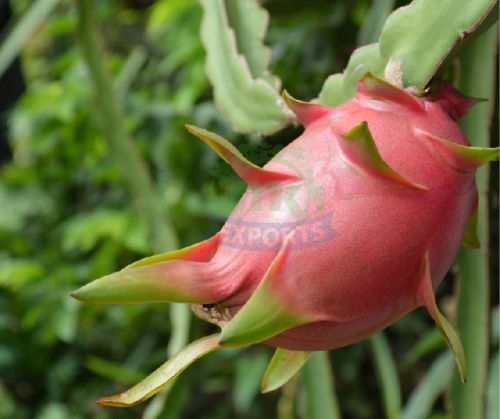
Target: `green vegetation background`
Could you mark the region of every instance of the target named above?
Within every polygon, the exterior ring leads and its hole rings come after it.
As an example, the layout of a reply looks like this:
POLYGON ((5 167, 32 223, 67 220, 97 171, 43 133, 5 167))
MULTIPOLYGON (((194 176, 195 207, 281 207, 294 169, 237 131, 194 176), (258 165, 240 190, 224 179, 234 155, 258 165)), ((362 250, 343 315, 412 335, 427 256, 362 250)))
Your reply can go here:
MULTIPOLYGON (((277 409, 291 396, 301 403, 300 387, 288 387, 289 394, 258 395, 259 382, 272 351, 262 345, 243 350, 226 350, 211 354, 185 373, 173 387, 167 408, 154 417, 145 404, 128 410, 97 407, 95 399, 134 384, 166 359, 170 327, 167 305, 101 306, 82 305, 70 298, 68 293, 83 284, 153 252, 151 243, 98 124, 91 86, 76 36, 77 15, 73 3, 64 0, 29 40, 22 52, 22 66, 28 87, 16 106, 3 116, 7 121, 13 158, 0 166, 0 419, 131 418, 277 418, 277 409)), ((104 58, 113 76, 117 99, 125 117, 123 121, 152 172, 164 213, 169 217, 183 246, 199 241, 217 232, 245 187, 212 151, 186 132, 184 124, 193 123, 229 137, 252 160, 261 165, 301 131, 292 127, 268 138, 235 135, 224 116, 214 107, 211 88, 204 73, 204 53, 199 36, 201 9, 195 0, 157 0, 149 8, 133 7, 151 2, 98 0, 99 30, 107 51, 104 58), (146 59, 135 69, 132 53, 139 49, 146 59)), ((370 7, 370 1, 270 0, 263 2, 272 15, 266 42, 272 49, 271 69, 282 78, 284 86, 296 97, 310 99, 316 95, 328 75, 342 70, 358 41, 360 27, 370 7)), ((345 418, 383 418, 382 402, 367 342, 332 352, 338 400, 345 418)), ((398 367, 404 400, 408 397, 444 345, 427 315, 419 309, 395 324, 387 332, 398 367)), ((453 313, 453 275, 438 289, 441 301, 453 313)), ((192 318, 190 341, 212 331, 211 326, 192 318)), ((493 300, 492 349, 498 345, 498 298, 493 300)), ((433 418, 445 417, 446 399, 442 396, 434 406, 433 418)), ((12 2, 17 16, 21 16, 32 2, 21 0, 12 2)), ((492 281, 494 297, 499 288, 492 281)), ((491 272, 495 278, 497 259, 491 272)))

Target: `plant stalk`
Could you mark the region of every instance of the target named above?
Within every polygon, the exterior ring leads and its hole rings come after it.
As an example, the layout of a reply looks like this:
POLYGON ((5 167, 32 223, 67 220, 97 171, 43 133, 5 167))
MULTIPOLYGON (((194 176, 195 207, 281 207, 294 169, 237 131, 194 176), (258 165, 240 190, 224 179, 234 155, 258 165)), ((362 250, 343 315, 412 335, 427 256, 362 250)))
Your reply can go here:
MULTIPOLYGON (((488 225, 488 165, 477 171, 477 181, 479 197, 478 222, 478 236, 481 243, 481 250, 462 249, 458 257, 459 273, 459 288, 457 310, 457 324, 464 348, 468 372, 468 383, 462 384, 455 371, 450 390, 450 398, 452 406, 452 418, 457 419, 481 418, 484 414, 484 404, 488 357, 489 290, 488 243, 489 230, 488 225)), ((489 146, 490 126, 495 96, 495 58, 497 42, 497 27, 495 26, 470 42, 468 50, 464 50, 460 58, 461 70, 459 89, 464 94, 488 99, 488 102, 478 104, 471 109, 468 114, 461 122, 462 127, 473 146, 485 147, 489 146)))
MULTIPOLYGON (((110 78, 103 64, 103 50, 99 45, 94 27, 95 15, 95 2, 91 0, 76 0, 77 9, 79 14, 78 33, 83 53, 89 72, 90 77, 94 85, 98 112, 104 133, 116 162, 120 169, 124 180, 147 228, 156 252, 168 251, 179 247, 179 242, 175 230, 163 212, 152 180, 144 162, 131 141, 125 129, 120 109, 116 104, 114 92, 110 78)), ((189 319, 188 306, 171 303, 170 310, 172 329, 172 336, 168 351, 171 356, 179 351, 187 342, 189 319)))

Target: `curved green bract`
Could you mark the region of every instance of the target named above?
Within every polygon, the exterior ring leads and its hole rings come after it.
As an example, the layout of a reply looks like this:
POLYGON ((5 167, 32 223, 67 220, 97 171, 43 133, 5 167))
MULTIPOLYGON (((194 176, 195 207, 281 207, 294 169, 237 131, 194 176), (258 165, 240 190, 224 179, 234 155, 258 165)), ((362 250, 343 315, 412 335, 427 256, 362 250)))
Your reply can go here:
POLYGON ((367 70, 382 77, 389 60, 400 62, 405 84, 423 89, 434 75, 442 63, 465 37, 475 31, 493 11, 498 0, 442 0, 438 2, 434 0, 415 0, 408 6, 398 9, 391 14, 384 25, 379 42, 359 48, 354 52, 344 73, 331 76, 327 79, 319 96, 320 102, 330 106, 335 106, 353 97, 355 93, 355 83, 367 70))
POLYGON ((347 133, 340 137, 339 144, 343 158, 351 165, 370 176, 381 180, 387 184, 419 190, 427 190, 424 186, 419 185, 400 175, 385 162, 379 153, 366 121, 364 121, 354 127, 347 133))
POLYGON ((294 351, 281 348, 277 348, 267 368, 261 384, 261 392, 264 393, 270 392, 278 389, 288 382, 302 367, 309 358, 312 352, 300 351, 294 351))
POLYGON ((433 319, 443 338, 452 352, 456 362, 462 383, 466 383, 467 379, 466 366, 466 362, 463 347, 457 332, 452 325, 440 311, 437 305, 435 298, 429 264, 429 256, 426 252, 424 259, 424 266, 423 273, 417 293, 416 299, 419 303, 427 308, 428 312, 433 319))
POLYGON ((287 257, 291 243, 292 232, 287 238, 268 269, 263 279, 250 298, 230 321, 223 327, 219 342, 221 346, 231 347, 244 346, 264 341, 294 327, 324 319, 316 319, 311 315, 300 313, 289 306, 276 284, 283 281, 282 269, 287 257))
POLYGON ((100 398, 97 403, 104 406, 123 407, 132 406, 141 402, 151 397, 157 393, 163 388, 174 380, 177 376, 194 362, 203 356, 219 348, 218 341, 220 335, 214 334, 200 339, 186 346, 183 350, 160 366, 156 370, 143 380, 128 390, 112 396, 108 396, 100 398))
POLYGON ((290 174, 264 169, 254 164, 248 160, 226 139, 214 133, 192 125, 185 125, 188 131, 200 139, 213 149, 219 156, 231 166, 241 179, 245 181, 250 186, 262 186, 277 182, 300 181, 298 177, 290 174))
POLYGON ((280 129, 288 122, 289 118, 281 97, 275 89, 279 84, 266 70, 268 52, 261 42, 267 20, 267 14, 252 0, 245 0, 238 2, 231 0, 199 0, 204 12, 201 29, 201 36, 206 52, 206 71, 214 90, 215 103, 230 120, 235 131, 269 134, 280 129))

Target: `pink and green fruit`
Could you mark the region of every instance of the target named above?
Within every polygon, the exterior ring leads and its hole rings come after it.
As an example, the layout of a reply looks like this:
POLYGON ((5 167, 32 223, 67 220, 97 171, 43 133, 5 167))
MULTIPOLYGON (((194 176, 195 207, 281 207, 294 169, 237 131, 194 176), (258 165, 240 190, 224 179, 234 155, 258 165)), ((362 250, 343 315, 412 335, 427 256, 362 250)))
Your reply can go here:
POLYGON ((478 247, 474 223, 477 204, 475 171, 481 165, 497 158, 500 150, 470 147, 456 120, 465 114, 474 101, 461 95, 450 85, 443 83, 437 91, 427 96, 420 96, 367 73, 359 82, 356 97, 335 108, 295 100, 285 93, 284 100, 305 127, 304 133, 285 148, 262 168, 249 163, 228 141, 203 129, 188 125, 187 129, 214 149, 249 186, 220 232, 208 240, 181 250, 143 259, 117 272, 87 284, 73 294, 78 300, 94 303, 190 302, 199 316, 222 327, 216 346, 243 346, 260 342, 295 351, 310 351, 332 349, 359 341, 390 325, 406 313, 420 306, 426 307, 455 354, 461 373, 465 375, 462 349, 456 333, 437 308, 433 292, 450 267, 462 241, 467 245, 478 247))

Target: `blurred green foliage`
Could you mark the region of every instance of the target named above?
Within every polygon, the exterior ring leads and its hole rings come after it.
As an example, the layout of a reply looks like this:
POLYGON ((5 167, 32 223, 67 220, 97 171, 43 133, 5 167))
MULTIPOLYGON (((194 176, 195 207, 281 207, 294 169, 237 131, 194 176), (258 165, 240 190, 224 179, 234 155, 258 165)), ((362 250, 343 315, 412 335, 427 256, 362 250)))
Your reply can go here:
MULTIPOLYGON (((152 253, 153 248, 100 129, 90 82, 75 35, 78 16, 72 3, 62 0, 49 19, 39 26, 22 51, 22 62, 27 84, 26 92, 7 115, 13 159, 0 167, 0 418, 39 419, 135 417, 154 418, 276 418, 280 393, 258 395, 260 380, 272 350, 262 345, 243 350, 224 350, 207 356, 177 381, 168 395, 168 408, 155 401, 129 410, 100 408, 93 403, 99 396, 114 393, 134 383, 165 360, 170 328, 166 305, 84 306, 69 298, 69 292, 93 278, 112 272, 139 258, 152 253)), ((183 245, 197 242, 217 231, 245 187, 217 157, 184 130, 184 123, 193 123, 229 137, 250 159, 261 165, 301 131, 292 127, 267 138, 234 135, 225 117, 214 107, 211 88, 204 72, 204 52, 199 36, 201 9, 195 0, 120 1, 100 0, 98 4, 99 28, 126 127, 153 174, 164 213, 168 215, 183 245), (132 8, 140 4, 152 3, 148 8, 132 8)), ((271 69, 294 96, 309 100, 318 94, 327 75, 342 71, 357 41, 359 31, 370 8, 371 1, 270 0, 263 2, 272 16, 266 42, 272 49, 271 69)), ((340 407, 345 418, 383 418, 383 404, 366 342, 331 352, 340 407)), ((403 400, 407 399, 445 345, 435 334, 431 319, 420 309, 398 322, 386 332, 398 366, 403 400)), ((213 327, 193 318, 191 339, 211 333, 213 327)), ((305 397, 297 387, 288 387, 283 396, 295 400, 300 413, 305 397)), ((453 308, 453 284, 451 274, 439 292, 453 308)), ((433 408, 433 417, 443 417, 446 405, 442 390, 433 408)), ((32 2, 20 0, 13 3, 17 17, 26 12, 32 2)), ((498 348, 498 334, 491 347, 498 348)))

